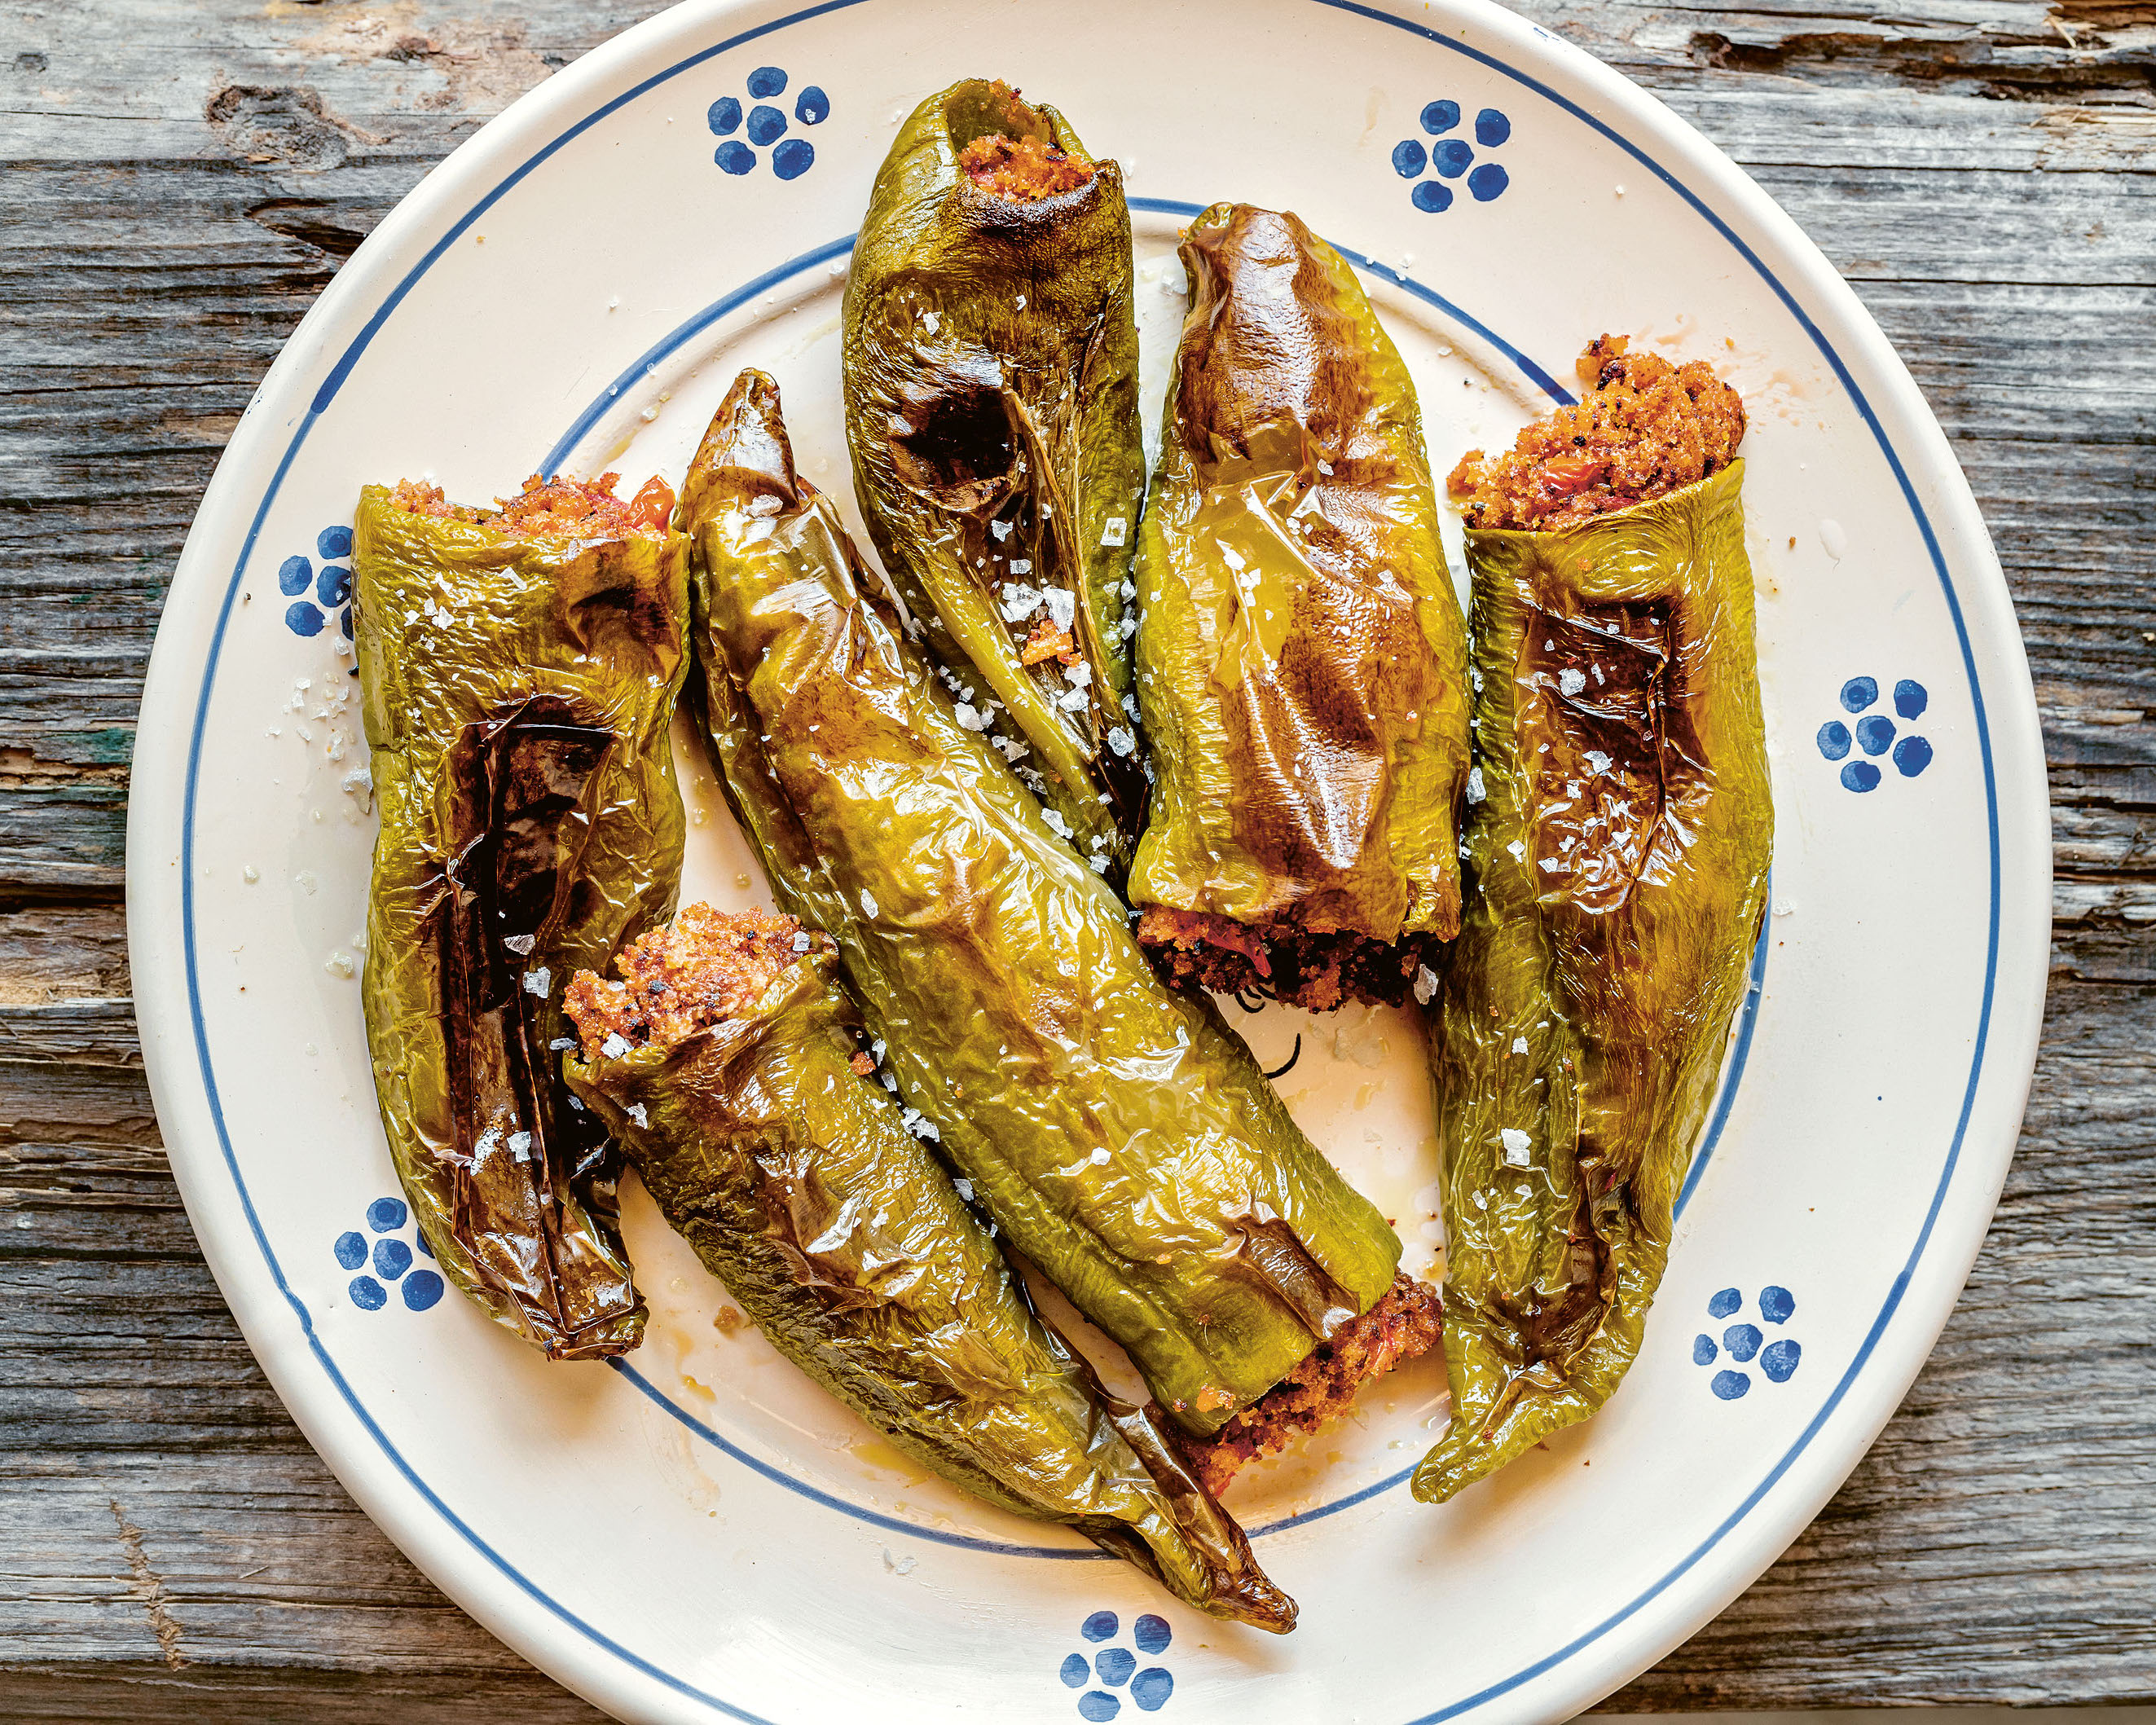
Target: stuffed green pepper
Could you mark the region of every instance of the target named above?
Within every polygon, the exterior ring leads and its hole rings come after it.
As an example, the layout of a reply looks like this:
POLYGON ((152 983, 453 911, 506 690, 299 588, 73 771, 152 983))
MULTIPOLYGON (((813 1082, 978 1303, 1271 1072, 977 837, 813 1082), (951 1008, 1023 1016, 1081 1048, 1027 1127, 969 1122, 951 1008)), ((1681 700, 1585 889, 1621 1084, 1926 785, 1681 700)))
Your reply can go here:
POLYGON ((1703 362, 1678 367, 1604 336, 1581 359, 1586 399, 1546 417, 1494 461, 1471 453, 1450 481, 1464 504, 1473 588, 1477 762, 1467 825, 1469 900, 1429 1023, 1445 1169, 1441 1186, 1447 1244, 1444 1331, 1454 1409, 1447 1432, 1417 1471, 1416 1495, 1440 1502, 1604 1404, 1634 1359, 1671 1245, 1674 1204, 1711 1101, 1764 910, 1773 829, 1741 502, 1743 403, 1703 362))
POLYGON ((1460 904, 1457 809, 1468 766, 1467 667, 1462 619, 1446 564, 1416 396, 1406 367, 1348 263, 1293 215, 1222 203, 1191 223, 1181 249, 1191 300, 1167 392, 1159 460, 1142 528, 1139 571, 1138 695, 1156 773, 1148 820, 1129 880, 1142 939, 1171 978, 1225 992, 1255 992, 1322 1010, 1353 999, 1404 1004, 1438 944, 1457 932, 1460 904))
POLYGON ((998 753, 961 720, 920 655, 875 601, 834 509, 796 473, 771 380, 745 372, 720 410, 685 482, 681 520, 692 533, 700 696, 717 771, 785 908, 829 935, 904 1097, 1013 1244, 1127 1352, 1181 1426, 1201 1436, 1273 1387, 1313 1348, 1389 1293, 1400 1245, 1386 1223, 1309 1144, 1210 1004, 1171 993, 1153 976, 1111 888, 1075 856, 998 753))
POLYGON ((666 525, 673 495, 655 480, 629 503, 613 496, 612 474, 595 483, 532 482, 495 512, 451 505, 434 486, 408 483, 362 490, 354 532, 355 635, 379 824, 369 900, 363 1002, 381 1116, 398 1175, 425 1240, 444 1276, 495 1319, 557 1358, 598 1358, 635 1347, 645 1317, 619 1235, 615 1156, 605 1132, 562 1086, 562 991, 575 970, 604 964, 621 942, 672 912, 684 829, 666 729, 687 662, 686 543, 666 525))
POLYGON ((965 80, 925 100, 906 120, 877 177, 854 254, 844 303, 844 362, 846 420, 857 492, 875 543, 910 623, 924 631, 963 708, 1064 821, 1081 851, 1122 875, 1146 804, 1130 663, 1131 562, 1145 479, 1137 400, 1131 232, 1120 167, 1091 157, 1056 110, 1028 104, 1001 82, 965 80))
POLYGON ((1168 1435, 1157 1407, 1127 1405, 1106 1395, 1089 1365, 1034 1312, 1020 1279, 880 1083, 858 1009, 834 986, 835 949, 791 917, 693 906, 624 952, 612 983, 584 971, 571 983, 567 1003, 583 1045, 567 1061, 569 1083, 614 1133, 659 1207, 779 1350, 909 1455, 963 1489, 1010 1512, 1068 1525, 1154 1575, 1178 1598, 1214 1615, 1284 1633, 1296 1608, 1260 1571, 1240 1530, 1212 1499, 1168 1435))

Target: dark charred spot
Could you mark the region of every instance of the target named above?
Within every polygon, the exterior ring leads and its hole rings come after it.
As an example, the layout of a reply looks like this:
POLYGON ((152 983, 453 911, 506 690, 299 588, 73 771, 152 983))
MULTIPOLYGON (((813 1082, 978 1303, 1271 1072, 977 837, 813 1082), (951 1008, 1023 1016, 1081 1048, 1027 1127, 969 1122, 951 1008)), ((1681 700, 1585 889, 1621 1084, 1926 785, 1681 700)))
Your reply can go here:
POLYGON ((896 475, 909 490, 939 508, 965 515, 991 514, 1021 485, 1027 470, 1022 437, 999 372, 990 361, 985 364, 931 368, 909 384, 896 411, 889 415, 887 434, 896 475))

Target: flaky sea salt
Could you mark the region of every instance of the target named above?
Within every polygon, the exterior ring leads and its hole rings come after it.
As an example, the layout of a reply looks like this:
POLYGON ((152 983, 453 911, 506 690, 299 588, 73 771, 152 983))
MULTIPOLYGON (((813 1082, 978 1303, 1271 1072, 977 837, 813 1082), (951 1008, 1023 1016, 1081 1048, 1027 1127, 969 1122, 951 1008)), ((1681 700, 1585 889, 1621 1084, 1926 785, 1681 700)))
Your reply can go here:
POLYGON ((602 1052, 608 1059, 619 1059, 631 1052, 632 1045, 618 1033, 609 1032, 602 1046, 602 1052))
POLYGON ((1558 682, 1561 693, 1567 696, 1576 696, 1584 691, 1586 680, 1584 674, 1575 669, 1565 669, 1560 672, 1558 682))
POLYGON ((1428 1005, 1434 997, 1439 981, 1437 975, 1429 965, 1419 965, 1413 985, 1414 996, 1419 1004, 1428 1005))
POLYGON ((1006 583, 1001 588, 1001 613, 1007 623, 1021 620, 1040 608, 1044 602, 1044 596, 1039 589, 1017 583, 1006 583))
POLYGON ((1500 1130, 1505 1163, 1511 1166, 1523 1167, 1529 1165, 1532 1140, 1526 1132, 1509 1127, 1500 1130))
POLYGON ((522 986, 525 991, 543 999, 548 995, 551 985, 551 968, 545 967, 538 967, 526 973, 522 978, 522 986))

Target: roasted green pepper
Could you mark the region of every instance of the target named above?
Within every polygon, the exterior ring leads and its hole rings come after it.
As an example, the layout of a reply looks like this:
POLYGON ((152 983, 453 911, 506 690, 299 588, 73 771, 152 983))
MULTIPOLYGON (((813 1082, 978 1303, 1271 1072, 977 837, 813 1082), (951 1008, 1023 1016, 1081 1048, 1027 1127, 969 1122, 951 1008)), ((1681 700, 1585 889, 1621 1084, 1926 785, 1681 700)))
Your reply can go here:
POLYGON ((1744 547, 1740 459, 1670 493, 1556 531, 1470 529, 1479 778, 1467 824, 1469 891, 1462 934, 1449 952, 1430 1027, 1445 1168, 1442 1188, 1447 1239, 1444 1339, 1453 1399, 1450 1426, 1415 1475, 1417 1497, 1440 1502, 1603 1405, 1634 1358, 1671 1245, 1674 1203, 1709 1106, 1764 906, 1773 824, 1754 648, 1753 581, 1744 547))
POLYGON ((355 634, 380 828, 374 858, 362 996, 382 1119, 401 1183, 441 1271, 490 1315, 559 1359, 604 1356, 636 1346, 645 1315, 620 1244, 610 1142, 560 1085, 561 991, 575 969, 603 965, 620 942, 672 911, 682 854, 683 822, 668 743, 668 717, 687 665, 685 542, 664 525, 671 495, 660 485, 625 506, 609 495, 610 475, 597 485, 534 485, 497 516, 448 506, 433 487, 365 488, 354 531, 355 634))
POLYGON ((1002 83, 968 80, 925 100, 907 119, 878 176, 854 254, 844 302, 844 368, 846 419, 857 492, 871 536, 908 616, 952 673, 964 701, 1070 827, 1082 853, 1110 856, 1119 875, 1143 815, 1147 788, 1137 746, 1128 644, 1131 562, 1145 477, 1137 399, 1131 234, 1120 167, 1091 157, 1054 108, 1028 105, 1002 83))
POLYGON ((1401 1004, 1431 950, 1459 927, 1458 804, 1468 765, 1466 662, 1462 622, 1445 562, 1416 397, 1407 370, 1347 262, 1292 215, 1220 203, 1191 223, 1181 249, 1192 298, 1168 389, 1159 462, 1142 523, 1139 567, 1139 697, 1158 778, 1129 884, 1142 940, 1178 977, 1220 989, 1251 989, 1320 1009, 1348 996, 1401 1004))
POLYGON ((1307 1142, 1210 1004, 1172 994, 1153 978, 1114 892, 1053 833, 1044 812, 980 734, 964 726, 921 656, 873 600, 834 509, 796 475, 771 380, 745 372, 721 408, 685 480, 681 518, 693 531, 698 678, 716 767, 785 907, 836 940, 849 983, 901 1087, 1010 1241, 1128 1352, 1159 1399, 1185 1428, 1202 1435, 1271 1387, 1316 1345, 1387 1292, 1400 1248, 1389 1227, 1307 1142))
POLYGON ((626 985, 580 974, 569 995, 584 1050, 567 1061, 568 1081, 617 1135, 658 1206, 782 1352, 923 1466, 1011 1512, 1067 1525, 1158 1578, 1175 1596, 1214 1614, 1281 1633, 1292 1626, 1296 1607, 1260 1571, 1242 1532, 1206 1491, 1167 1433, 1158 1409, 1109 1398, 1087 1363, 1035 1314, 1021 1281, 924 1144, 901 1123, 901 1106, 874 1077, 859 1012, 831 982, 836 951, 791 918, 693 907, 619 961, 626 985))

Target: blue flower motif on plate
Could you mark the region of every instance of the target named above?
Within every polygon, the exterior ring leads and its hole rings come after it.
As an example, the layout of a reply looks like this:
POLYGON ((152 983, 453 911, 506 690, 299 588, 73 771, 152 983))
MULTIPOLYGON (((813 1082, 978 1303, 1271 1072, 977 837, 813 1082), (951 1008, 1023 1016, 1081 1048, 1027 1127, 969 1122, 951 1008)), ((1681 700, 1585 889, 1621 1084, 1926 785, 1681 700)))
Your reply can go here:
POLYGON ((1127 1700, 1141 1712, 1158 1712, 1172 1696, 1175 1682, 1170 1671, 1155 1661, 1171 1645, 1173 1632, 1165 1619, 1150 1613, 1140 1615, 1130 1626, 1130 1648, 1116 1642, 1123 1626, 1116 1613, 1103 1609, 1090 1615, 1078 1628, 1081 1638, 1098 1649, 1095 1652, 1074 1651, 1065 1656, 1057 1670, 1058 1679, 1065 1688, 1079 1692, 1075 1704, 1080 1717, 1093 1725, 1117 1718, 1127 1700))
POLYGON ((410 1219, 409 1208, 402 1198, 386 1196, 371 1202, 363 1214, 364 1230, 353 1228, 337 1235, 331 1246, 333 1257, 341 1270, 356 1272, 346 1285, 346 1293, 356 1307, 367 1312, 381 1312, 391 1303, 393 1288, 408 1310, 424 1312, 439 1302, 446 1289, 444 1280, 434 1269, 415 1267, 415 1251, 430 1260, 434 1255, 422 1233, 413 1227, 409 1242, 401 1236, 410 1219))
POLYGON ((1486 151, 1504 144, 1512 136, 1512 121, 1496 108, 1484 107, 1472 116, 1473 143, 1459 132, 1465 115, 1459 103, 1448 98, 1425 104, 1419 115, 1419 129, 1435 142, 1412 136, 1396 143, 1390 156, 1391 167, 1400 177, 1414 182, 1409 194, 1414 207, 1428 213, 1438 213, 1451 208, 1456 196, 1454 182, 1464 180, 1466 193, 1475 202, 1489 203, 1502 194, 1511 182, 1507 170, 1499 162, 1477 159, 1477 145, 1486 151))
POLYGON ((313 639, 329 629, 349 643, 352 638, 351 557, 353 532, 348 526, 335 525, 321 529, 316 536, 312 556, 299 552, 286 557, 280 566, 277 577, 280 593, 289 602, 283 614, 285 625, 297 636, 313 639))
POLYGON ((1921 717, 1928 706, 1928 693, 1922 684, 1908 678, 1895 683, 1890 696, 1894 716, 1874 709, 1881 699, 1879 684, 1867 675, 1849 678, 1840 691, 1840 705, 1853 719, 1830 718, 1817 732, 1815 742, 1822 757, 1830 762, 1841 762, 1839 778, 1845 788, 1861 794, 1876 789, 1885 777, 1878 758, 1885 756, 1902 778, 1912 778, 1922 773, 1934 757, 1933 747, 1924 736, 1897 728, 1897 717, 1904 726, 1921 717))
POLYGON ((810 141, 793 132, 793 126, 813 127, 829 118, 831 101, 824 89, 811 84, 794 92, 790 105, 785 101, 791 83, 786 69, 768 64, 751 71, 745 82, 746 100, 728 93, 712 101, 706 113, 708 131, 720 140, 713 154, 716 165, 730 176, 752 173, 766 150, 773 173, 783 182, 798 178, 814 165, 816 152, 810 141))
MULTIPOLYGON (((1774 1384, 1785 1384, 1796 1370, 1802 1357, 1801 1343, 1791 1337, 1768 1337, 1756 1322, 1738 1322, 1727 1324, 1717 1335, 1702 1332, 1695 1336, 1691 1348, 1695 1365, 1712 1366, 1725 1357, 1733 1363, 1715 1372, 1709 1384, 1717 1398, 1730 1402, 1747 1395, 1753 1386, 1750 1371, 1737 1368, 1753 1368, 1774 1384)), ((1758 1319, 1774 1329, 1787 1323, 1795 1311, 1794 1297, 1787 1288, 1772 1284, 1759 1290, 1755 1301, 1758 1319)), ((1717 1291, 1707 1302, 1707 1317, 1717 1321, 1741 1317, 1745 1296, 1739 1288, 1729 1287, 1717 1291)))

